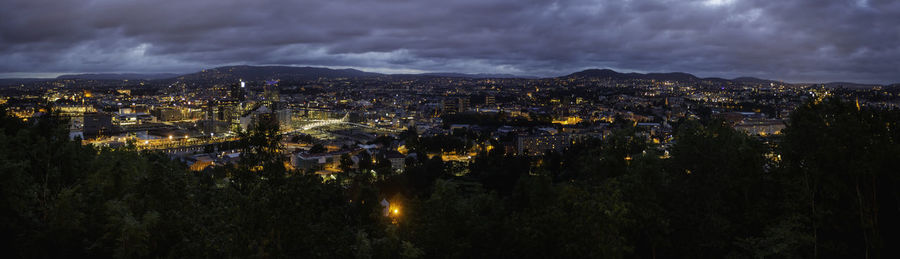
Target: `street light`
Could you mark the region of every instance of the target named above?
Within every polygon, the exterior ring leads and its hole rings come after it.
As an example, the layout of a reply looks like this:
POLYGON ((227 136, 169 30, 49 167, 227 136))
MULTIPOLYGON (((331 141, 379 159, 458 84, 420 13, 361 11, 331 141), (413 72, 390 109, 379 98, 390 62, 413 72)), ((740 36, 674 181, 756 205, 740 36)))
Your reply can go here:
POLYGON ((388 215, 391 220, 391 223, 394 224, 398 224, 398 223, 400 216, 400 211, 398 206, 392 204, 389 212, 390 212, 390 215, 388 215))

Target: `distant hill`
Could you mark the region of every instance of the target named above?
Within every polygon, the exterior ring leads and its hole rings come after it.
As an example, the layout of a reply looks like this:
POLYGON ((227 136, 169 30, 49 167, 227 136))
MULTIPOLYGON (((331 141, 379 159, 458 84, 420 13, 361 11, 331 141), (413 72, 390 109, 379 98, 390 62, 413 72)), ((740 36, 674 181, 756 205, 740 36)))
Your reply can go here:
POLYGON ((203 70, 199 72, 183 75, 178 77, 179 80, 240 80, 253 81, 277 79, 284 80, 311 80, 319 78, 338 78, 342 77, 353 78, 383 76, 383 74, 366 72, 354 69, 335 69, 316 67, 269 66, 251 66, 244 65, 240 66, 226 66, 203 70))
POLYGON ((563 77, 573 78, 573 77, 596 78, 601 78, 622 79, 627 79, 625 78, 631 79, 632 77, 622 73, 609 69, 589 69, 577 72, 576 72, 563 77))
POLYGON ((95 74, 73 74, 61 75, 56 78, 59 79, 76 79, 99 80, 151 80, 173 78, 179 75, 178 74, 166 73, 146 74, 136 73, 99 73, 95 74))
POLYGON ((447 77, 470 78, 520 78, 533 79, 538 77, 531 77, 508 74, 489 74, 485 73, 473 74, 444 72, 434 73, 410 74, 386 74, 367 72, 354 69, 334 69, 318 67, 267 66, 254 66, 242 65, 240 66, 227 66, 203 70, 199 72, 177 76, 177 80, 184 80, 188 81, 197 80, 236 80, 241 79, 247 81, 269 80, 273 79, 290 80, 311 80, 319 78, 337 78, 341 77, 350 78, 376 77, 381 76, 404 77, 447 77))
POLYGON ((670 73, 650 73, 644 75, 646 79, 660 80, 667 81, 699 81, 699 78, 691 74, 679 72, 674 72, 670 73))
POLYGON ((783 82, 781 82, 773 80, 763 79, 752 77, 739 77, 731 80, 733 81, 742 83, 759 84, 763 84, 774 83, 779 84, 783 82))
POLYGON ((650 73, 646 74, 636 73, 622 73, 608 69, 590 69, 570 74, 564 77, 599 78, 607 78, 620 80, 633 79, 655 80, 666 81, 699 81, 701 79, 691 74, 679 72, 665 73, 650 73))
POLYGON ((537 77, 522 76, 510 74, 491 74, 487 73, 469 74, 463 73, 441 72, 435 73, 412 74, 413 76, 417 75, 424 76, 449 77, 472 78, 522 78, 526 79, 533 78, 537 77))
POLYGON ((865 84, 846 82, 831 82, 823 84, 825 88, 871 88, 879 86, 883 86, 882 85, 874 84, 865 84))
POLYGON ((732 84, 769 84, 769 83, 784 84, 785 83, 773 80, 763 79, 752 77, 740 77, 732 79, 727 79, 715 77, 705 78, 700 78, 692 74, 680 72, 662 73, 649 73, 645 74, 639 73, 622 73, 609 69, 589 69, 563 76, 567 78, 607 78, 619 80, 638 79, 648 80, 667 81, 693 82, 702 81, 732 84))
MULTIPOLYGON (((314 80, 320 78, 359 78, 388 76, 398 78, 443 77, 466 78, 507 78, 538 79, 539 77, 502 74, 479 73, 475 74, 444 72, 440 72, 416 74, 386 74, 367 72, 355 69, 334 69, 319 67, 265 66, 237 65, 239 66, 224 66, 181 75, 168 73, 147 74, 135 73, 106 73, 61 75, 55 79, 12 78, 0 79, 0 85, 10 85, 47 80, 74 79, 97 80, 153 80, 172 81, 176 80, 201 82, 218 81, 232 81, 243 80, 248 81, 277 80, 314 80)), ((589 69, 556 78, 592 78, 620 80, 639 79, 646 80, 692 82, 709 82, 727 84, 766 84, 770 83, 783 84, 783 82, 752 77, 740 77, 732 79, 727 79, 714 77, 706 78, 700 78, 692 74, 680 72, 662 73, 623 73, 608 69, 589 69)), ((824 87, 867 88, 882 86, 877 84, 865 84, 842 82, 823 83, 824 87)), ((899 83, 887 87, 900 87, 899 83)))

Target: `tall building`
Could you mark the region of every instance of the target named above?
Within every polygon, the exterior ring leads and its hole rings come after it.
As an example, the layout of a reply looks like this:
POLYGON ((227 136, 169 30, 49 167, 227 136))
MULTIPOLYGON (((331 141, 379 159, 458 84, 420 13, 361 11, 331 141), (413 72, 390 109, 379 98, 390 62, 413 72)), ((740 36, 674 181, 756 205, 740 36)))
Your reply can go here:
POLYGON ((496 104, 495 96, 491 95, 486 95, 485 97, 485 101, 484 105, 487 106, 492 106, 496 104))
POLYGON ((277 88, 277 81, 267 81, 263 88, 264 89, 263 96, 263 103, 268 106, 274 110, 279 107, 271 107, 273 105, 280 101, 279 91, 277 88))
POLYGON ((155 116, 161 121, 175 121, 182 120, 184 117, 181 110, 175 108, 167 107, 165 108, 161 108, 154 111, 154 116, 155 116))
POLYGON ((217 121, 228 122, 232 122, 236 118, 240 116, 240 112, 238 108, 240 104, 237 100, 219 100, 214 103, 209 105, 208 119, 217 121))
MULTIPOLYGON (((263 124, 267 124, 267 126, 271 126, 276 127, 280 126, 279 115, 265 106, 260 106, 254 110, 239 118, 239 124, 242 129, 247 130, 252 126, 257 123, 263 124)), ((284 116, 283 112, 281 116, 284 116)))
POLYGON ((245 84, 246 83, 242 82, 239 84, 232 84, 230 87, 228 97, 232 99, 240 102, 245 100, 245 93, 244 88, 245 84))
POLYGON ((448 99, 444 101, 442 109, 444 115, 449 115, 456 114, 458 111, 458 103, 456 99, 452 98, 453 99, 448 99))
POLYGON ((292 128, 291 121, 292 123, 292 114, 290 109, 281 109, 275 111, 275 114, 281 130, 288 130, 292 128))
POLYGON ((443 114, 455 114, 465 112, 468 108, 470 104, 468 97, 459 97, 455 98, 450 98, 445 100, 443 104, 443 114))
POLYGON ((464 112, 468 109, 470 105, 470 101, 469 97, 460 97, 462 98, 458 98, 459 105, 458 106, 458 112, 460 113, 464 112))

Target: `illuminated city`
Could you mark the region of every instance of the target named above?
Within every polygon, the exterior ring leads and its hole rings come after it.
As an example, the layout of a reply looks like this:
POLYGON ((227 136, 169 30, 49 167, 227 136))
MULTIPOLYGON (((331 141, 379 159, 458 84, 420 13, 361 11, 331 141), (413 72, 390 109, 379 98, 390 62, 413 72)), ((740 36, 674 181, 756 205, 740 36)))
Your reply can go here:
POLYGON ((543 4, 504 1, 333 3, 240 3, 235 1, 155 4, 94 1, 84 6, 38 7, 32 2, 15 0, 0 5, 9 21, 0 36, 0 175, 4 247, 12 258, 100 257, 479 258, 736 258, 789 257, 894 258, 900 251, 890 245, 900 241, 900 86, 900 4, 854 0, 832 5, 807 1, 773 6, 752 1, 687 1, 681 6, 663 1, 566 1, 543 4))

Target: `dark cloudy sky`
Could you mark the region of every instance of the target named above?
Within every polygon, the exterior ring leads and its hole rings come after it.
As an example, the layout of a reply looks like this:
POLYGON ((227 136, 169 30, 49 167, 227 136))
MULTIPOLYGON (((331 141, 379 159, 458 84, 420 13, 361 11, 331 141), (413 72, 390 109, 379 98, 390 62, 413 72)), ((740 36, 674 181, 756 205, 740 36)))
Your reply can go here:
POLYGON ((15 75, 69 72, 189 72, 222 65, 243 64, 271 64, 352 67, 379 72, 445 71, 475 73, 505 73, 554 77, 587 68, 610 68, 625 71, 650 72, 682 71, 704 76, 733 77, 746 75, 797 82, 849 81, 883 83, 900 82, 900 0, 577 0, 565 1, 497 0, 340 0, 306 1, 253 0, 104 0, 82 1, 58 0, 0 0, 0 75, 15 75))

